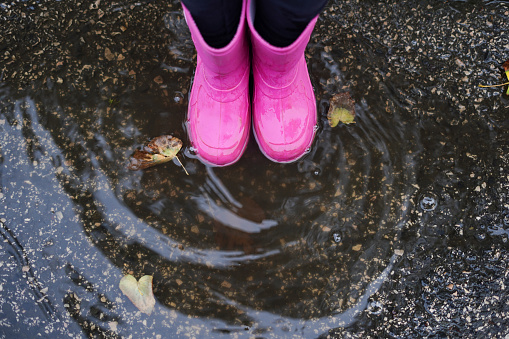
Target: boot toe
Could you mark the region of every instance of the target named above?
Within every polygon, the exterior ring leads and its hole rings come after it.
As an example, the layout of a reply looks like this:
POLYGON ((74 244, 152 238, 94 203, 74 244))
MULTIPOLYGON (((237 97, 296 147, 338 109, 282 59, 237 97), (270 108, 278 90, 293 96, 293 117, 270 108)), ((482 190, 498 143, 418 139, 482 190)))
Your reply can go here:
POLYGON ((227 166, 237 161, 241 156, 246 146, 250 127, 249 112, 249 101, 247 95, 242 96, 233 101, 227 103, 221 102, 203 93, 197 92, 201 99, 192 104, 189 112, 188 129, 189 135, 192 145, 196 151, 198 157, 205 163, 216 166, 227 166))
POLYGON ((270 100, 270 97, 260 101, 268 106, 261 108, 256 108, 258 112, 262 112, 254 121, 256 139, 263 153, 272 161, 284 163, 295 161, 304 155, 310 147, 314 138, 316 121, 316 107, 313 100, 298 100, 295 98, 287 100, 270 100))

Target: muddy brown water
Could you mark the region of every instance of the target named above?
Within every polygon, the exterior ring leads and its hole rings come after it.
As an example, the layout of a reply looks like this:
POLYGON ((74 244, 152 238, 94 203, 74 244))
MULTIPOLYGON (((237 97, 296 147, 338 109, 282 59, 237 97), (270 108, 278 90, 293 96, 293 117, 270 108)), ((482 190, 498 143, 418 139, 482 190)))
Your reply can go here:
POLYGON ((81 1, 0 2, 0 132, 0 337, 122 337, 145 338, 196 337, 503 337, 508 334, 509 304, 508 292, 509 181, 508 160, 509 97, 503 94, 506 88, 481 89, 477 85, 504 82, 501 64, 509 58, 509 6, 508 1, 407 1, 382 4, 371 1, 331 1, 321 17, 306 51, 319 114, 319 131, 310 153, 294 164, 280 165, 263 158, 253 138, 240 162, 227 168, 208 168, 198 161, 188 145, 184 123, 196 55, 178 1, 85 2, 81 1), (180 159, 191 175, 187 176, 177 162, 135 172, 126 169, 128 156, 150 138, 169 133, 185 141, 180 159), (156 306, 150 317, 139 312, 117 287, 122 276, 129 272, 135 276, 152 275, 156 306), (356 103, 356 124, 330 128, 326 116, 331 96, 348 91, 356 103))

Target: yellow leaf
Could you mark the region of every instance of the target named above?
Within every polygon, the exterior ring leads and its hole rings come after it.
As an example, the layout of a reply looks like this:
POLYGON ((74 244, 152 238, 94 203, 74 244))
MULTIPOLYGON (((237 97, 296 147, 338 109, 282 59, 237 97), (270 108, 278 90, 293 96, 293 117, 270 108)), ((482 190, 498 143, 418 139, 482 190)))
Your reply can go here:
POLYGON ((354 101, 350 97, 349 93, 340 93, 335 95, 330 101, 330 106, 328 112, 328 116, 329 123, 331 127, 335 127, 341 122, 347 124, 355 123, 354 119, 356 114, 355 109, 354 101))
POLYGON ((336 108, 332 113, 331 122, 331 126, 334 127, 340 122, 347 124, 354 123, 355 123, 354 119, 354 115, 351 112, 344 108, 336 108))

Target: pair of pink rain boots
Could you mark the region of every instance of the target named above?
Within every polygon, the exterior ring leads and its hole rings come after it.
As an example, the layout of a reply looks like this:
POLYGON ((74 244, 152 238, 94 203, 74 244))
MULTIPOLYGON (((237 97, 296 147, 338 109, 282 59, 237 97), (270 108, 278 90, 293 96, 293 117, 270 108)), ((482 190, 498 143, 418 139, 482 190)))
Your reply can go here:
POLYGON ((284 48, 272 46, 261 37, 254 29, 254 7, 253 0, 243 1, 240 21, 235 36, 227 46, 218 49, 210 47, 204 40, 187 8, 183 6, 184 14, 197 50, 197 66, 189 100, 187 127, 192 145, 203 162, 215 166, 227 166, 237 161, 245 150, 249 137, 252 110, 253 130, 260 149, 272 161, 283 163, 292 162, 303 156, 311 145, 314 137, 317 120, 315 99, 305 59, 304 52, 317 19, 313 19, 295 42, 284 48), (254 85, 253 101, 250 105, 249 82, 251 60, 246 25, 246 14, 251 38, 254 85))

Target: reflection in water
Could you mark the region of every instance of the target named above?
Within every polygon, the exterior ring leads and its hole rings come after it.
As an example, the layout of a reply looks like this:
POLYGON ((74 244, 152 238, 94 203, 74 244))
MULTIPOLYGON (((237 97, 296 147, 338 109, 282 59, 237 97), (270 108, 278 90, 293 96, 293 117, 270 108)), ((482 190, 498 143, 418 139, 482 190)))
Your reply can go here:
MULTIPOLYGON (((283 166, 266 162, 261 154, 251 154, 235 168, 215 169, 205 167, 195 160, 188 159, 193 175, 185 177, 170 164, 141 172, 130 172, 125 167, 125 160, 136 145, 130 139, 139 133, 133 122, 138 120, 136 103, 121 109, 97 108, 93 116, 80 113, 78 106, 60 107, 63 96, 52 102, 49 95, 42 99, 18 99, 3 116, 5 136, 2 145, 4 179, 17 166, 44 165, 45 172, 38 168, 26 172, 40 180, 45 177, 54 178, 48 192, 61 191, 66 197, 55 210, 66 210, 64 220, 73 220, 73 237, 88 237, 70 242, 57 236, 67 225, 53 224, 53 248, 62 263, 50 269, 53 275, 69 277, 67 292, 54 294, 61 318, 67 313, 89 333, 133 331, 126 318, 132 311, 130 303, 118 301, 124 299, 116 289, 120 275, 129 272, 154 275, 154 292, 161 306, 178 312, 172 314, 174 321, 187 314, 213 319, 214 327, 229 331, 246 327, 259 331, 275 331, 301 328, 305 334, 352 322, 355 316, 367 307, 369 297, 378 288, 397 258, 393 251, 398 244, 398 232, 410 207, 411 186, 404 184, 413 181, 413 159, 408 150, 402 149, 400 136, 409 133, 396 121, 390 122, 398 134, 388 133, 369 110, 366 101, 358 105, 358 121, 354 128, 331 129, 324 125, 312 152, 298 164, 283 166), (120 134, 115 130, 119 119, 124 119, 123 126, 130 133, 120 134), (80 240, 92 247, 81 250, 80 240), (92 295, 100 292, 99 305, 92 295), (78 132, 83 125, 90 127, 87 131, 78 132), (52 115, 60 110, 68 114, 52 115), (30 160, 12 154, 26 155, 30 160)), ((159 312, 160 320, 167 319, 169 313, 159 312)), ((41 267, 45 262, 34 261, 34 265, 41 267)), ((41 193, 35 192, 34 199, 40 199, 41 193)))
POLYGON ((428 192, 420 196, 419 203, 419 205, 423 211, 428 211, 426 212, 433 211, 437 206, 438 201, 435 194, 431 192, 428 192))
MULTIPOLYGON (((250 255, 255 253, 259 247, 263 247, 263 244, 256 244, 254 234, 258 234, 263 231, 277 226, 277 222, 273 220, 266 220, 264 210, 251 199, 247 197, 242 197, 240 202, 235 200, 223 183, 215 174, 213 168, 207 167, 208 178, 205 183, 202 189, 203 194, 194 198, 196 204, 199 210, 213 220, 213 231, 215 235, 215 241, 220 250, 226 250, 230 251, 241 248, 243 252, 250 255), (218 199, 212 199, 211 195, 215 195, 218 199)), ((250 260, 255 259, 251 255, 250 260)))

